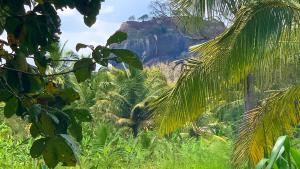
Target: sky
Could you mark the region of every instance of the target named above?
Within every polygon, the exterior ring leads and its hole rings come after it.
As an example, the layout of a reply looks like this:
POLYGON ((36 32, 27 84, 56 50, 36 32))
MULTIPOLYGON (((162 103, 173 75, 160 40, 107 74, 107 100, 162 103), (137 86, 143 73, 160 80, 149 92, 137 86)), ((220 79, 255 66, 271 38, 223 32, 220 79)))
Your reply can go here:
MULTIPOLYGON (((133 15, 137 18, 141 16, 150 12, 150 7, 149 7, 151 0, 106 0, 102 4, 102 6, 96 22, 91 28, 85 25, 83 20, 83 16, 79 14, 76 10, 66 9, 63 11, 59 11, 59 16, 60 14, 62 24, 61 29, 61 42, 63 43, 67 41, 66 49, 75 50, 76 43, 82 43, 91 45, 104 44, 110 35, 111 35, 121 26, 122 22, 127 21, 128 18, 133 15)), ((84 53, 89 51, 81 51, 84 53)))

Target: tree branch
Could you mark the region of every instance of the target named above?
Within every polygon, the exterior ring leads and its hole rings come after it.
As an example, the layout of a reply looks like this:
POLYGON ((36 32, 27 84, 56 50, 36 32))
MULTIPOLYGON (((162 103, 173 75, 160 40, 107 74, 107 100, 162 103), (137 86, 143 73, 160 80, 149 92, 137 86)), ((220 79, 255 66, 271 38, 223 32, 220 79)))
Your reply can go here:
MULTIPOLYGON (((77 59, 62 59, 54 60, 56 59, 51 59, 51 61, 58 62, 75 62, 79 60, 77 59)), ((35 59, 35 57, 28 56, 27 58, 35 59)))
MULTIPOLYGON (((3 69, 14 71, 23 73, 29 75, 33 76, 46 77, 50 77, 62 75, 68 74, 76 71, 80 69, 85 68, 83 66, 76 69, 74 69, 67 71, 58 73, 50 74, 45 74, 45 75, 38 73, 32 73, 23 71, 16 69, 3 66, 1 67, 0 66, 0 70, 1 68, 3 69)), ((90 66, 92 65, 95 64, 94 61, 91 65, 87 65, 90 66)))

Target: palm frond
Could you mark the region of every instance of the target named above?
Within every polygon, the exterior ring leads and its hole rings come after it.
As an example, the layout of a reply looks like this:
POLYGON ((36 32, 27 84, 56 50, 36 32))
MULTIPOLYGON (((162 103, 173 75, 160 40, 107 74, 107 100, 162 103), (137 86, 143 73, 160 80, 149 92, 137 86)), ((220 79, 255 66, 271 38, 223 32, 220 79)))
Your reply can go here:
POLYGON ((212 20, 213 19, 218 19, 219 16, 224 16, 227 20, 231 20, 243 4, 250 2, 249 0, 169 0, 169 4, 171 8, 171 12, 177 24, 181 28, 187 31, 195 32, 201 28, 202 23, 204 19, 212 20))
POLYGON ((199 54, 198 59, 189 60, 184 64, 184 70, 175 87, 163 96, 156 102, 154 106, 156 110, 155 116, 160 126, 160 133, 168 133, 185 124, 186 122, 194 120, 220 98, 228 88, 240 83, 246 77, 250 71, 257 70, 264 71, 266 66, 270 65, 273 58, 278 58, 282 52, 277 52, 283 49, 287 56, 291 56, 295 50, 289 50, 286 45, 279 42, 284 41, 290 41, 291 37, 298 38, 298 24, 300 17, 300 8, 298 4, 293 1, 264 1, 254 3, 244 7, 237 13, 237 17, 233 25, 225 32, 217 38, 206 43, 192 47, 191 51, 199 54))
POLYGON ((273 145, 278 137, 284 134, 292 134, 293 128, 297 126, 300 120, 300 109, 299 105, 300 93, 300 86, 299 84, 286 89, 287 90, 277 92, 263 102, 261 106, 246 113, 243 118, 240 126, 239 133, 235 143, 234 151, 232 161, 235 167, 240 166, 250 161, 250 165, 254 166, 266 155, 270 154, 273 145))

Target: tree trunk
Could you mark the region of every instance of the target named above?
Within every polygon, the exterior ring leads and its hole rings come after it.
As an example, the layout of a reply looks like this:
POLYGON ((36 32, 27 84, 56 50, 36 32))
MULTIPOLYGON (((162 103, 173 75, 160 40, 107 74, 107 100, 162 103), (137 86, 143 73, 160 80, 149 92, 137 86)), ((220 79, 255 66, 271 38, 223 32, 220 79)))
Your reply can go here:
POLYGON ((258 102, 258 99, 255 94, 254 89, 253 75, 250 72, 246 79, 245 88, 245 96, 244 94, 245 107, 244 105, 245 113, 246 113, 250 110, 256 107, 258 102))

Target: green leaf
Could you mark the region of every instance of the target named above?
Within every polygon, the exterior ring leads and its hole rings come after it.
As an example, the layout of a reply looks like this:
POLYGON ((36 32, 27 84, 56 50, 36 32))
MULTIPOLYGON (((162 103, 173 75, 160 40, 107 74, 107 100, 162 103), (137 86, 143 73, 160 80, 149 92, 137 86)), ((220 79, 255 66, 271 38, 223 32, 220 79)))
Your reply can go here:
POLYGON ((59 162, 58 159, 56 151, 56 140, 52 138, 50 138, 47 142, 46 146, 43 152, 42 153, 44 160, 46 164, 49 168, 53 168, 57 166, 58 162, 59 162))
POLYGON ((126 40, 127 38, 127 33, 120 31, 118 31, 111 36, 109 38, 107 41, 106 46, 108 46, 115 43, 120 43, 126 40))
POLYGON ((45 56, 40 54, 41 53, 36 53, 34 56, 34 61, 36 66, 37 66, 40 73, 45 74, 46 69, 49 62, 49 61, 45 56))
POLYGON ((63 101, 64 101, 69 104, 70 103, 74 102, 76 100, 80 99, 79 93, 72 88, 64 88, 66 89, 62 89, 58 92, 63 101))
POLYGON ((15 17, 8 17, 6 20, 5 30, 9 33, 13 33, 15 34, 16 29, 19 28, 22 23, 21 22, 19 18, 15 17))
POLYGON ((36 94, 40 92, 43 88, 43 82, 40 77, 28 75, 23 75, 25 78, 24 83, 25 81, 24 88, 25 92, 28 94, 36 94))
POLYGON ((30 129, 30 133, 33 138, 35 138, 39 136, 40 134, 40 133, 36 125, 35 124, 31 124, 30 129))
POLYGON ((18 103, 18 108, 16 114, 18 116, 22 116, 20 117, 24 118, 24 116, 26 113, 26 108, 25 108, 23 104, 22 106, 22 104, 19 100, 18 103))
POLYGON ((62 162, 64 166, 75 166, 77 162, 79 162, 77 155, 77 146, 73 140, 72 138, 67 135, 63 134, 61 134, 53 137, 49 137, 45 148, 42 154, 45 162, 48 167, 53 168, 60 162, 62 162))
POLYGON ((110 54, 110 49, 105 47, 101 50, 101 54, 103 58, 108 58, 110 54))
POLYGON ((290 151, 291 155, 294 160, 296 164, 297 168, 300 168, 300 152, 293 148, 291 148, 290 151))
POLYGON ((77 53, 80 49, 88 47, 89 46, 81 43, 77 43, 76 48, 77 53))
POLYGON ((143 65, 138 56, 134 53, 129 50, 125 49, 111 49, 111 52, 119 58, 120 60, 121 61, 128 64, 128 65, 141 70, 143 69, 143 65))
POLYGON ((12 94, 6 89, 0 89, 0 102, 3 101, 5 102, 6 101, 11 97, 12 97, 12 94))
POLYGON ((92 56, 94 60, 98 63, 102 60, 103 57, 102 56, 100 50, 97 50, 98 47, 96 47, 96 49, 92 52, 92 56))
POLYGON ((98 46, 97 46, 93 52, 92 55, 93 58, 97 63, 102 65, 103 66, 107 66, 108 64, 108 58, 110 54, 110 49, 106 47, 98 46))
POLYGON ((91 74, 93 70, 93 64, 94 64, 92 60, 93 59, 88 58, 84 58, 80 60, 75 63, 73 69, 75 75, 77 80, 79 83, 84 81, 90 78, 91 78, 91 74))
POLYGON ((29 112, 30 110, 30 113, 33 118, 32 120, 35 120, 37 116, 41 113, 42 109, 40 104, 35 104, 31 106, 29 112))
POLYGON ((81 141, 83 137, 82 131, 82 127, 79 123, 75 122, 74 122, 70 125, 69 130, 70 134, 79 142, 81 142, 81 141))
POLYGON ((42 155, 43 152, 46 146, 47 140, 46 138, 42 138, 37 140, 32 144, 32 146, 30 150, 30 154, 32 158, 37 158, 42 155))
POLYGON ((96 21, 96 16, 85 16, 84 19, 84 23, 89 27, 91 27, 96 21))
POLYGON ((258 164, 256 165, 255 169, 264 169, 266 164, 267 164, 267 163, 269 159, 263 158, 265 159, 260 160, 258 164))
POLYGON ((70 120, 71 120, 69 116, 66 113, 62 112, 58 112, 60 111, 56 112, 55 111, 55 115, 59 120, 59 122, 57 126, 57 131, 56 129, 57 134, 66 134, 67 132, 68 127, 70 124, 70 120))
POLYGON ((89 110, 85 109, 74 109, 74 115, 79 121, 84 122, 91 122, 93 118, 92 117, 92 116, 89 110))
POLYGON ((15 97, 11 97, 13 98, 9 99, 4 108, 4 114, 6 118, 10 118, 11 117, 15 114, 17 113, 19 102, 18 104, 18 99, 15 97))
POLYGON ((56 145, 58 158, 63 164, 65 166, 75 166, 77 162, 78 164, 79 162, 79 160, 77 156, 77 146, 74 141, 71 137, 65 134, 60 134, 60 135, 57 139, 56 145))
POLYGON ((288 137, 286 136, 280 136, 277 140, 272 150, 270 157, 269 163, 266 168, 267 169, 272 169, 273 166, 278 158, 281 156, 285 149, 284 146, 285 142, 288 141, 288 137))
POLYGON ((71 108, 67 108, 69 109, 64 109, 63 111, 70 116, 77 119, 78 121, 83 122, 91 122, 92 120, 93 119, 91 114, 89 110, 87 109, 83 109, 71 108))
POLYGON ((39 123, 40 128, 47 136, 51 136, 55 135, 56 129, 56 123, 57 125, 59 121, 58 120, 54 115, 47 113, 44 112, 40 114, 39 123))

